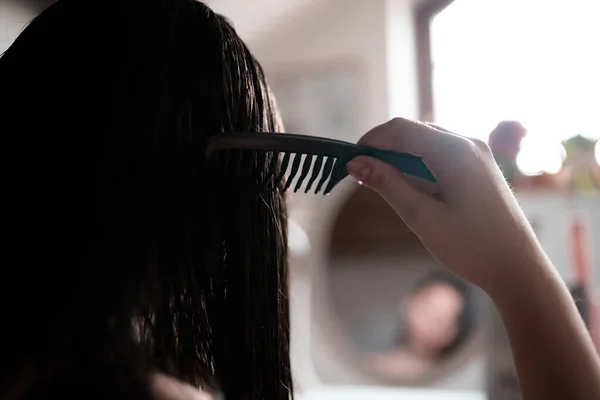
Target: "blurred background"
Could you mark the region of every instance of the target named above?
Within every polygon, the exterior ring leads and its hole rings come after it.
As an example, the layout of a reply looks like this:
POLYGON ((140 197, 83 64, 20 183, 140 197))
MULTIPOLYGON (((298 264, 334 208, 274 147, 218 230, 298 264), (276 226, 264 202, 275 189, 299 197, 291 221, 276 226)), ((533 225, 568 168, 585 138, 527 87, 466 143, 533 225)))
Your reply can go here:
MULTIPOLYGON (((596 122, 600 114, 600 1, 592 0, 212 0, 207 3, 230 19, 264 66, 282 112, 287 131, 356 141, 365 131, 395 116, 432 121, 456 132, 486 140, 554 264, 571 289, 592 336, 599 346, 600 242, 600 125, 596 122)), ((517 382, 504 329, 490 300, 480 291, 448 276, 383 201, 347 178, 329 197, 292 195, 290 228, 293 364, 299 399, 519 399, 517 382)), ((0 2, 0 53, 7 49, 26 23, 48 5, 51 0, 0 2)))

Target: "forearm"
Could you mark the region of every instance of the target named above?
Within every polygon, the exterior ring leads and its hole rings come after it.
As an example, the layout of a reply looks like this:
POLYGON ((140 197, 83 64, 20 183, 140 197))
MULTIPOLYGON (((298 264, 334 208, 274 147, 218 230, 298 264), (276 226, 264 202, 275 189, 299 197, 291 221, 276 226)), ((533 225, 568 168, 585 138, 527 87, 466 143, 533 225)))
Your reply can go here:
POLYGON ((551 400, 555 399, 590 400, 600 399, 600 361, 594 350, 590 337, 566 287, 540 249, 533 256, 521 258, 519 265, 513 265, 514 274, 503 286, 500 282, 488 291, 499 311, 508 333, 524 400, 551 400))

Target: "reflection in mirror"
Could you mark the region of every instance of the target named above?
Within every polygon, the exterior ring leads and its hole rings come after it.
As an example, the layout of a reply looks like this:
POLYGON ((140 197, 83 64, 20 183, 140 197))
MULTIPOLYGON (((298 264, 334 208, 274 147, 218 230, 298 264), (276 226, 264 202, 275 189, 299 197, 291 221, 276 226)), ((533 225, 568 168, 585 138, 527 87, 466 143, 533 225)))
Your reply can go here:
POLYGON ((401 334, 391 348, 369 357, 369 367, 381 374, 393 378, 399 377, 412 378, 417 378, 432 372, 443 357, 450 354, 458 348, 468 333, 470 322, 467 307, 470 301, 466 284, 448 275, 441 273, 433 273, 423 278, 410 292, 403 294, 399 301, 399 311, 398 320, 401 327, 401 334))
POLYGON ((360 363, 360 369, 366 373, 387 382, 403 384, 419 383, 435 378, 462 359, 476 328, 475 308, 477 301, 473 287, 442 269, 423 247, 419 240, 402 222, 388 205, 370 190, 360 187, 350 197, 337 216, 331 236, 328 275, 332 305, 341 326, 355 344, 357 355, 348 355, 360 363))

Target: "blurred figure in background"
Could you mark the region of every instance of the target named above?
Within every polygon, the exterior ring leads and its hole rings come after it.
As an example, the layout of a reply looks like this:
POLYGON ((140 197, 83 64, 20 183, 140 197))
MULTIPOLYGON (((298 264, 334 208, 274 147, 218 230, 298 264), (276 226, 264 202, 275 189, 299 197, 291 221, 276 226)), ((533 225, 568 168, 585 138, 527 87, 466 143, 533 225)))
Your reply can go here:
POLYGON ((398 347, 370 357, 369 364, 371 369, 388 378, 401 378, 412 379, 422 377, 432 370, 444 357, 454 352, 462 343, 467 336, 471 325, 469 307, 470 299, 469 290, 466 284, 458 279, 443 273, 435 273, 427 276, 415 286, 413 290, 401 301, 400 308, 402 324, 402 338, 398 347))
POLYGON ((497 126, 490 134, 488 143, 494 157, 507 181, 512 185, 521 178, 521 174, 517 166, 517 156, 520 150, 521 142, 525 136, 527 131, 525 127, 520 123, 516 121, 502 121, 497 126))

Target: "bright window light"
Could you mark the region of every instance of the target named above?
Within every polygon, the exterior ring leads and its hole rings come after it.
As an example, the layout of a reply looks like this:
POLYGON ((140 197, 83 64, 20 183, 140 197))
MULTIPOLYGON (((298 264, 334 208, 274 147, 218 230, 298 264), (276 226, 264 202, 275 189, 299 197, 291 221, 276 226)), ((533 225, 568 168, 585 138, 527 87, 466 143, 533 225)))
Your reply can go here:
POLYGON ((525 175, 531 176, 545 173, 554 174, 558 173, 561 169, 566 156, 566 150, 562 145, 540 139, 540 137, 532 135, 524 138, 521 144, 521 150, 517 158, 517 165, 520 171, 525 175))
POLYGON ((433 20, 431 28, 433 72, 434 108, 437 123, 456 132, 485 140, 493 128, 502 120, 517 120, 527 128, 529 143, 546 144, 535 151, 523 149, 519 163, 530 173, 534 171, 555 170, 559 157, 545 154, 546 149, 556 149, 560 142, 577 134, 592 138, 600 138, 600 129, 597 122, 600 105, 600 36, 600 0, 456 0, 433 20))

